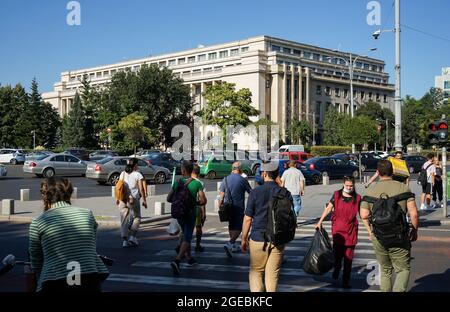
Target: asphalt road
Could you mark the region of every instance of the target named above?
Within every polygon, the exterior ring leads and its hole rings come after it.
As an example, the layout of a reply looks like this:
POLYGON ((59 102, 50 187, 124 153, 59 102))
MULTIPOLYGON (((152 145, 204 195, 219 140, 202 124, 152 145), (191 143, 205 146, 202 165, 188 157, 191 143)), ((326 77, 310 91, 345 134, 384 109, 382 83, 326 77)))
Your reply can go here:
MULTIPOLYGON (((175 255, 174 248, 178 239, 165 233, 168 221, 142 225, 139 235, 140 247, 122 249, 118 228, 100 226, 98 234, 98 253, 115 259, 114 265, 109 268, 111 275, 103 286, 104 291, 148 292, 165 291, 191 292, 196 291, 212 292, 227 291, 248 291, 248 254, 235 254, 231 260, 224 255, 223 244, 227 238, 226 224, 218 222, 217 216, 207 216, 203 243, 206 252, 193 254, 200 263, 194 267, 187 267, 183 262, 181 276, 174 277, 169 264, 175 255)), ((421 227, 419 239, 413 245, 409 291, 450 291, 450 227, 442 226, 438 227, 421 227)), ((305 253, 313 234, 313 222, 300 224, 295 240, 289 244, 286 253, 286 261, 283 265, 280 278, 281 291, 342 291, 338 285, 333 283, 331 273, 320 276, 311 276, 300 270, 300 260, 305 253)), ((13 254, 20 260, 26 259, 28 239, 28 224, 2 221, 0 225, 0 259, 7 254, 13 254)), ((368 286, 367 277, 372 269, 365 266, 374 259, 371 244, 364 236, 365 231, 361 230, 353 267, 352 280, 353 291, 376 291, 380 289, 377 285, 368 286)), ((23 268, 19 266, 0 278, 0 291, 25 291, 23 268)))
MULTIPOLYGON (((40 187, 42 179, 22 171, 22 165, 7 165, 8 173, 6 177, 0 178, 0 199, 11 199, 20 200, 20 189, 30 189, 30 200, 41 200, 40 187)), ((107 185, 100 185, 94 180, 83 177, 68 177, 74 186, 78 188, 78 198, 82 198, 107 196, 111 196, 111 186, 107 185)), ((156 195, 168 194, 170 187, 170 180, 169 178, 165 184, 156 184, 156 195)), ((205 185, 206 190, 217 190, 217 183, 222 180, 218 178, 214 180, 202 179, 205 185)), ((330 184, 337 184, 342 182, 339 180, 332 180, 330 184)), ((369 172, 364 175, 370 175, 374 172, 369 172)), ((254 178, 250 178, 251 181, 254 178)))

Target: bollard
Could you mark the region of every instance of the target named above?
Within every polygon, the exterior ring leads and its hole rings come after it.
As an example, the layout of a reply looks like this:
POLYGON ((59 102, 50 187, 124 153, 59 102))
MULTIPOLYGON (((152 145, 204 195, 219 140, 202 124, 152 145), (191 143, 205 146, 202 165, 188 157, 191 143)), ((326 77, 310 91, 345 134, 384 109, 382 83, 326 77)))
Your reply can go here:
POLYGON ((255 187, 255 181, 249 181, 250 186, 253 190, 255 187))
POLYGON ((329 176, 325 175, 323 177, 323 185, 329 185, 329 176))
POLYGON ((14 214, 14 200, 12 199, 3 199, 2 202, 2 215, 10 215, 14 214))
POLYGON ((77 187, 73 187, 73 191, 71 199, 72 198, 73 199, 77 199, 77 187))
POLYGON ((155 202, 155 215, 164 215, 165 213, 165 203, 163 202, 155 202))
POLYGON ((148 196, 155 196, 156 194, 156 190, 155 185, 147 185, 147 192, 148 196))
POLYGON ((115 186, 112 186, 111 191, 111 195, 114 199, 115 197, 115 186))
POLYGON ((20 201, 24 202, 25 201, 29 201, 29 194, 30 190, 28 189, 20 189, 20 201))
POLYGON ((220 187, 222 182, 217 182, 217 191, 220 191, 220 187))

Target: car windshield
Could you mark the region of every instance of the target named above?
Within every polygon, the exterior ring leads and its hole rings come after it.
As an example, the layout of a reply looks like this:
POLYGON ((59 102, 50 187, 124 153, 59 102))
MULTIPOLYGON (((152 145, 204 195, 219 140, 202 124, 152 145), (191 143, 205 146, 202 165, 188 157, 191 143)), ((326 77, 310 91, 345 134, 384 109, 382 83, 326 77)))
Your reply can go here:
POLYGON ((151 154, 149 157, 149 158, 154 160, 158 158, 160 156, 157 154, 151 154))
POLYGON ((36 160, 42 160, 50 156, 48 155, 37 155, 33 158, 36 160))

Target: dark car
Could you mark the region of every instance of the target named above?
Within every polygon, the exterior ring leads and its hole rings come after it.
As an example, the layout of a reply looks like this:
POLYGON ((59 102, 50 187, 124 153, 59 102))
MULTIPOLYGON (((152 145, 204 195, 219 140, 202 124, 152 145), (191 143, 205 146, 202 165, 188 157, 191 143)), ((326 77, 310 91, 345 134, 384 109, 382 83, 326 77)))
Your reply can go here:
POLYGON ((345 176, 352 176, 356 178, 359 176, 359 167, 354 165, 349 162, 345 162, 345 161, 337 157, 314 157, 303 163, 311 169, 320 171, 323 175, 327 175, 331 178, 337 178, 339 179, 345 176))
POLYGON ((89 155, 89 160, 94 162, 98 161, 107 157, 112 157, 119 156, 117 152, 112 151, 108 150, 98 150, 96 151, 95 151, 90 154, 89 155))
POLYGON ((331 156, 334 157, 344 160, 345 162, 349 162, 355 165, 356 166, 358 166, 359 162, 359 156, 355 154, 342 153, 338 153, 331 156))
POLYGON ((88 161, 89 159, 89 154, 87 150, 80 148, 69 148, 71 149, 67 149, 62 153, 72 155, 82 160, 88 161))
MULTIPOLYGON (((308 184, 318 184, 320 183, 322 179, 322 175, 320 171, 311 168, 303 163, 297 160, 296 164, 296 168, 300 170, 304 176, 305 178, 305 183, 308 184)), ((279 176, 281 177, 283 173, 287 168, 289 160, 284 159, 280 159, 282 160, 279 160, 279 176)), ((256 183, 261 184, 262 180, 260 166, 258 166, 255 175, 255 179, 256 183)))
POLYGON ((150 164, 163 167, 169 169, 171 173, 172 172, 174 167, 176 168, 176 173, 179 174, 181 173, 181 162, 174 159, 172 157, 170 153, 155 153, 150 155, 143 158, 145 160, 149 162, 150 164))
POLYGON ((374 153, 361 153, 361 169, 362 171, 371 170, 376 170, 378 162, 382 159, 381 156, 378 155, 374 153))
POLYGON ((410 173, 419 172, 420 172, 421 169, 423 165, 427 160, 425 157, 417 155, 406 155, 408 156, 404 156, 403 158, 406 162, 410 173))

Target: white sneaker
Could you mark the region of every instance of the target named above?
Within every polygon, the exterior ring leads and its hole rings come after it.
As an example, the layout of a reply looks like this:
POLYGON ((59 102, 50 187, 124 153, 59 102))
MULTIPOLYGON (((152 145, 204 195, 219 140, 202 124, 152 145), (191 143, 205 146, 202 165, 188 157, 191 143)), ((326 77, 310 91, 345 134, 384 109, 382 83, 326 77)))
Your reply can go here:
POLYGON ((426 210, 426 208, 424 204, 422 203, 419 209, 420 210, 426 210))
POLYGON ((137 238, 133 236, 130 236, 129 240, 127 241, 129 242, 131 246, 138 246, 139 244, 137 238))
POLYGON ((129 245, 128 241, 124 240, 122 244, 122 248, 126 248, 130 246, 129 245))

